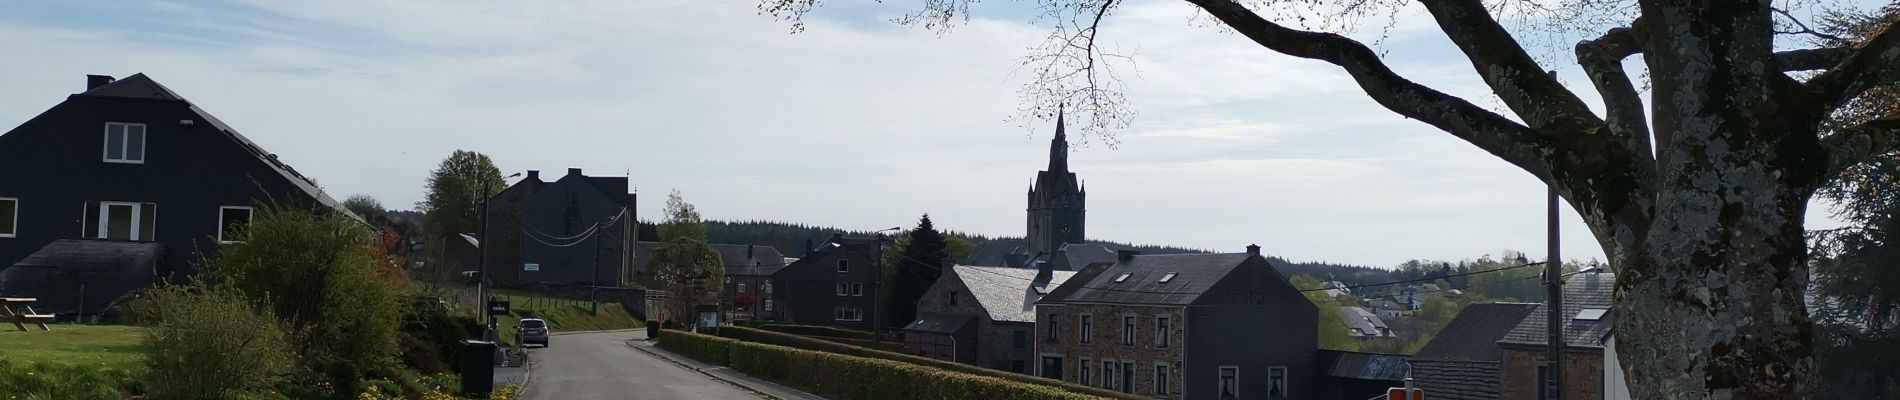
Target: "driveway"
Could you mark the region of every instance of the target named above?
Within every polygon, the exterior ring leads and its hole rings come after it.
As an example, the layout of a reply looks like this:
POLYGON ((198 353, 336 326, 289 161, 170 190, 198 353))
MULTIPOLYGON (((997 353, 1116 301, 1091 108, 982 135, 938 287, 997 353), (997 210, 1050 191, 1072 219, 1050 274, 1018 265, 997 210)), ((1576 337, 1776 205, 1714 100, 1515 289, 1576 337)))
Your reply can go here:
POLYGON ((532 377, 525 394, 528 400, 643 399, 711 399, 760 400, 760 395, 713 379, 703 374, 631 348, 626 341, 644 337, 644 331, 565 334, 552 337, 548 348, 528 348, 532 365, 532 377))

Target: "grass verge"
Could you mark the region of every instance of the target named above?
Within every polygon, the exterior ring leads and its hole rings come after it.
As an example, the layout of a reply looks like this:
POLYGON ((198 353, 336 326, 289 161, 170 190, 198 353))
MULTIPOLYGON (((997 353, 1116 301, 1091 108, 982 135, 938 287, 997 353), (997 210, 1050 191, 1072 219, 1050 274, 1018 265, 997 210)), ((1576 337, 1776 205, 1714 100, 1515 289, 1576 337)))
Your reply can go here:
POLYGON ((514 329, 522 318, 541 318, 548 321, 553 327, 554 332, 628 329, 643 327, 645 323, 626 312, 618 303, 601 303, 598 314, 592 312, 590 301, 566 299, 530 293, 503 290, 494 292, 495 296, 509 298, 511 314, 497 317, 497 328, 504 343, 514 344, 514 329))

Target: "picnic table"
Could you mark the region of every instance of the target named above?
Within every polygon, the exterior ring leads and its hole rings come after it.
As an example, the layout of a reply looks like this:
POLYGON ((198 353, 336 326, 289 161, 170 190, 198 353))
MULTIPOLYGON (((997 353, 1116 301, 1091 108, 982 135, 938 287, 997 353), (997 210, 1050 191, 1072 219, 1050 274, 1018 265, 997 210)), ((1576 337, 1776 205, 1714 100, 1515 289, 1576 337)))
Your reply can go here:
POLYGON ((26 324, 31 323, 38 325, 43 331, 51 331, 47 323, 55 318, 53 314, 39 314, 31 309, 31 305, 38 300, 34 298, 23 298, 5 297, 0 299, 0 320, 10 321, 21 331, 28 331, 26 324))

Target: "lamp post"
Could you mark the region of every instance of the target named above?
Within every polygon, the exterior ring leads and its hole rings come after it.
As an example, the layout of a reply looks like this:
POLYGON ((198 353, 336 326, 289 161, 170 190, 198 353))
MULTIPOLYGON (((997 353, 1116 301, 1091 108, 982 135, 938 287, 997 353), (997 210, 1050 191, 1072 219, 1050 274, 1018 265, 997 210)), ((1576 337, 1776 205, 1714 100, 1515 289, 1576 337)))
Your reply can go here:
MULTIPOLYGON (((488 201, 492 196, 492 187, 489 182, 484 180, 481 194, 482 198, 478 211, 481 229, 481 238, 478 248, 477 293, 478 306, 482 308, 480 317, 487 329, 485 336, 490 336, 495 336, 495 322, 490 314, 490 310, 487 303, 488 299, 485 294, 485 283, 488 277, 486 273, 487 250, 490 246, 490 242, 486 236, 488 232, 488 201)), ((501 178, 504 180, 520 176, 519 172, 501 178)), ((483 340, 490 340, 490 337, 484 337, 483 340)))
POLYGON ((1548 400, 1560 400, 1562 396, 1565 336, 1563 323, 1564 319, 1562 305, 1562 262, 1560 257, 1559 228, 1558 214, 1561 198, 1554 185, 1548 187, 1547 203, 1548 255, 1545 264, 1545 277, 1547 288, 1547 327, 1549 346, 1547 359, 1549 379, 1545 382, 1548 400))

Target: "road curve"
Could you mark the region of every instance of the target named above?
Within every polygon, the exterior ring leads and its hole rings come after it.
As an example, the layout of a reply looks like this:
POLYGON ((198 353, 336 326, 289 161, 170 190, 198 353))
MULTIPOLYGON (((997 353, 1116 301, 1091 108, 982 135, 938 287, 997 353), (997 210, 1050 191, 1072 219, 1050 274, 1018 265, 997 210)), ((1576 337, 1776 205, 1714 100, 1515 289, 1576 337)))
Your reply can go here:
POLYGON ((532 376, 525 394, 527 400, 650 399, 706 399, 759 400, 760 396, 752 392, 718 381, 698 372, 631 348, 624 342, 644 337, 644 331, 620 331, 622 332, 582 333, 552 336, 549 348, 532 347, 528 350, 532 366, 532 376))

